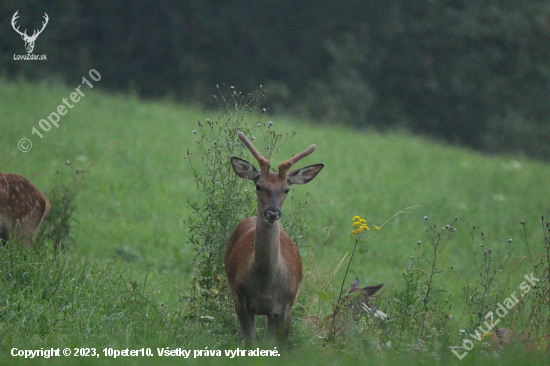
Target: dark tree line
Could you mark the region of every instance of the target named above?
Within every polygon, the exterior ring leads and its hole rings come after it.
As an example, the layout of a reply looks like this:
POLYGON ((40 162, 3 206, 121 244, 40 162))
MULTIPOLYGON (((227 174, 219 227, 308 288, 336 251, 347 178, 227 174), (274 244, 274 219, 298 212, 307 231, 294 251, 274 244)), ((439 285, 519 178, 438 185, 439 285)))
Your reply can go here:
POLYGON ((543 159, 550 157, 550 2, 542 0, 511 1, 507 0, 392 0, 304 1, 276 0, 251 2, 214 0, 161 1, 129 0, 97 1, 84 0, 30 1, 4 0, 0 6, 0 66, 2 74, 12 77, 22 74, 31 79, 56 76, 75 83, 93 67, 102 73, 102 84, 116 90, 133 90, 145 97, 175 96, 184 101, 211 102, 215 84, 224 82, 250 92, 262 83, 268 90, 273 110, 307 114, 310 118, 384 130, 398 127, 491 151, 517 151, 543 159), (25 54, 23 43, 9 22, 17 9, 21 29, 39 28, 43 13, 47 12, 51 21, 36 42, 35 54, 47 53, 48 61, 13 61, 13 54, 25 54))

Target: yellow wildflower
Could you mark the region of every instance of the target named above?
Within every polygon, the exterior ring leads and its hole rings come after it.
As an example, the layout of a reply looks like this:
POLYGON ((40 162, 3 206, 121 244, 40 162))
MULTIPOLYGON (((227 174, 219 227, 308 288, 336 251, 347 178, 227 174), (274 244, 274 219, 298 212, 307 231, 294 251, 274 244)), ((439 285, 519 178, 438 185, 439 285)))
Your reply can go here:
MULTIPOLYGON (((351 226, 355 228, 352 230, 352 234, 356 234, 360 233, 365 230, 369 230, 370 232, 370 229, 366 223, 366 220, 363 219, 359 216, 354 216, 352 220, 353 222, 351 226)), ((380 227, 373 225, 374 230, 380 230, 380 227)))

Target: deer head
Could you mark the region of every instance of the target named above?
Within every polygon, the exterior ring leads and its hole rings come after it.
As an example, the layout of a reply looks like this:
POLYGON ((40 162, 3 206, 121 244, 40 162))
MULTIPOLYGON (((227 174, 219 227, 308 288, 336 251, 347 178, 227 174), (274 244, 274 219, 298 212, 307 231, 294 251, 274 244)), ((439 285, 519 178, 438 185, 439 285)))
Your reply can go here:
POLYGON ((373 286, 369 286, 361 288, 359 284, 359 279, 357 278, 349 287, 347 291, 350 295, 359 292, 361 294, 359 298, 353 301, 351 295, 348 299, 349 303, 349 308, 356 312, 360 310, 364 310, 368 313, 372 313, 376 317, 384 320, 387 319, 387 315, 379 310, 376 306, 370 303, 371 298, 376 292, 382 288, 384 284, 381 284, 373 286))
POLYGON ((312 180, 320 171, 324 166, 324 164, 319 164, 313 165, 289 172, 291 166, 306 156, 310 154, 316 149, 316 145, 313 144, 303 152, 280 164, 278 173, 270 173, 270 162, 258 152, 242 132, 238 132, 238 137, 251 152, 258 162, 260 167, 260 172, 250 163, 242 159, 235 157, 231 157, 231 163, 236 174, 241 178, 251 180, 255 183, 257 193, 258 211, 258 215, 263 217, 266 220, 273 223, 281 218, 281 208, 292 184, 305 184, 312 180))
POLYGON ((25 43, 26 53, 32 53, 34 48, 35 42, 37 38, 45 28, 47 24, 49 19, 46 12, 44 16, 45 21, 42 24, 42 29, 38 30, 35 29, 31 37, 27 35, 27 29, 23 32, 19 31, 19 25, 16 29, 16 20, 19 16, 17 10, 12 19, 11 24, 13 28, 16 32, 20 34, 25 43))

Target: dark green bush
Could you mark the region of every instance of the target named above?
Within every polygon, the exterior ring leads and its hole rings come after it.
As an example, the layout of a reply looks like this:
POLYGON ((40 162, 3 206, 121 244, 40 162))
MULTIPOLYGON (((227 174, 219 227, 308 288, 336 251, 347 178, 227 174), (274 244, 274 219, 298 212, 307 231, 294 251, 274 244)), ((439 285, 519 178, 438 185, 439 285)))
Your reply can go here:
POLYGON ((176 96, 183 100, 197 102, 208 100, 215 81, 225 80, 249 90, 262 82, 272 90, 276 110, 304 113, 313 119, 386 130, 397 127, 490 151, 520 152, 542 159, 550 158, 547 141, 550 122, 550 105, 547 100, 550 86, 550 7, 547 1, 463 0, 316 1, 255 3, 194 0, 161 4, 123 0, 88 3, 81 0, 62 0, 45 5, 40 1, 19 2, 7 0, 0 9, 0 18, 8 20, 19 9, 21 29, 38 27, 44 11, 50 15, 50 23, 37 40, 35 54, 48 54, 48 62, 13 61, 13 54, 24 54, 23 42, 6 20, 0 26, 0 70, 11 77, 22 73, 33 79, 59 75, 76 84, 93 67, 103 75, 102 86, 114 89, 131 89, 146 97, 176 96))

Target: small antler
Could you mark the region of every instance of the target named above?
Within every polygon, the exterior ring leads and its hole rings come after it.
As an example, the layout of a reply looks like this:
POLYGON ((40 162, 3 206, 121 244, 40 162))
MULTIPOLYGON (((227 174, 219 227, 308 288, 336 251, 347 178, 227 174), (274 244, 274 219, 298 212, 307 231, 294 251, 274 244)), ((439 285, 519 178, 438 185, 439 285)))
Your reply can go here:
POLYGON ((246 147, 247 147, 258 162, 260 166, 260 173, 263 177, 264 176, 268 175, 270 167, 270 163, 268 159, 264 158, 255 148, 245 135, 241 132, 240 131, 236 134, 246 147))
POLYGON ((31 36, 27 36, 29 35, 25 32, 21 32, 18 25, 16 28, 16 21, 18 17, 19 19, 18 11, 18 9, 14 15, 13 15, 11 23, 12 26, 15 31, 25 38, 25 40, 32 41, 36 40, 36 39, 42 32, 45 28, 48 23, 49 19, 49 18, 45 12, 43 18, 46 20, 42 22, 42 29, 38 30, 34 30, 33 35, 31 36))
POLYGON ((288 160, 279 164, 278 169, 279 167, 279 176, 283 179, 285 179, 287 174, 290 167, 303 158, 309 155, 314 152, 316 148, 316 144, 312 144, 312 145, 302 152, 294 156, 288 160))
POLYGON ((19 31, 19 27, 18 25, 16 29, 16 19, 19 18, 18 11, 18 9, 14 15, 13 15, 12 19, 11 24, 14 30, 22 36, 24 36, 28 37, 27 33, 26 35, 26 30, 23 32, 19 31))

